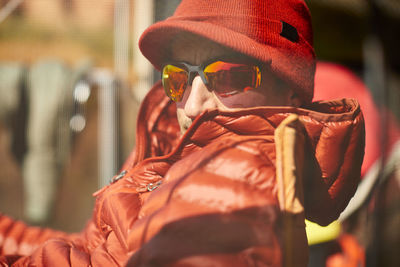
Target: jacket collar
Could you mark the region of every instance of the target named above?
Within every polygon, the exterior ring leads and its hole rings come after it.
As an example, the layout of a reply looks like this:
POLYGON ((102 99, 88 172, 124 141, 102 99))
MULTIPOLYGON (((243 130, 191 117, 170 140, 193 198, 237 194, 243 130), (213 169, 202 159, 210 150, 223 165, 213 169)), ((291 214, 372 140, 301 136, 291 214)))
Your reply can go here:
POLYGON ((165 96, 161 83, 157 83, 151 90, 143 102, 138 115, 135 153, 128 163, 134 165, 144 159, 150 157, 166 155, 174 149, 181 149, 185 146, 192 144, 203 146, 215 139, 231 134, 246 135, 271 135, 280 122, 290 114, 298 114, 306 129, 314 148, 320 140, 322 131, 330 131, 329 135, 321 137, 333 146, 339 144, 345 129, 350 130, 353 122, 363 127, 363 119, 358 102, 353 99, 345 99, 330 101, 321 101, 312 103, 302 108, 286 107, 260 107, 243 109, 232 112, 224 112, 216 110, 206 111, 195 120, 182 137, 176 117, 176 105, 165 96))

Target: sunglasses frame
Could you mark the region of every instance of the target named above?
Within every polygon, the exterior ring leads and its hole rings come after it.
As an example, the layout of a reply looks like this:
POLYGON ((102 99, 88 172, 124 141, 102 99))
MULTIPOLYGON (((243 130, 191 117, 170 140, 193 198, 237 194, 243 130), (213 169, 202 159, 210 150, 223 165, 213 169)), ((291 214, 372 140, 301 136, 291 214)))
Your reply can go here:
MULTIPOLYGON (((203 82, 210 91, 214 89, 209 87, 209 83, 204 73, 204 69, 211 64, 219 61, 227 63, 240 64, 244 64, 253 65, 257 67, 260 73, 260 80, 259 85, 254 88, 258 88, 261 84, 262 78, 262 69, 261 65, 258 61, 251 59, 247 57, 243 57, 235 55, 235 56, 230 55, 228 56, 222 56, 214 58, 207 60, 199 65, 192 65, 186 62, 182 61, 170 61, 162 64, 161 73, 161 81, 163 78, 163 71, 166 66, 170 65, 181 68, 188 73, 188 79, 186 87, 183 91, 186 91, 188 85, 191 85, 193 81, 196 76, 196 72, 199 75, 203 82)), ((166 93, 168 97, 167 89, 163 86, 166 93)), ((179 102, 181 101, 176 101, 179 102)))

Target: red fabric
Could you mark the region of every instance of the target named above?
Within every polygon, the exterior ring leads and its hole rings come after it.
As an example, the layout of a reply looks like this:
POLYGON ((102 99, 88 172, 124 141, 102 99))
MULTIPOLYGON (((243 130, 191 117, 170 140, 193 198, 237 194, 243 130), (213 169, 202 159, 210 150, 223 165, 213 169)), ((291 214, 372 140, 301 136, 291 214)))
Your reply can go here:
POLYGON ((382 152, 389 153, 393 145, 400 140, 400 129, 398 123, 391 112, 387 110, 378 108, 373 99, 368 89, 360 79, 350 70, 343 66, 336 64, 324 62, 318 62, 316 70, 314 96, 314 101, 323 100, 331 100, 339 98, 355 98, 359 103, 365 119, 366 139, 364 161, 362 167, 362 175, 363 177, 370 168, 381 156, 382 152), (387 125, 382 124, 382 117, 386 117, 387 125), (384 140, 386 146, 382 146, 384 140), (383 126, 388 127, 385 131, 383 126))
POLYGON ((313 41, 310 13, 303 0, 237 0, 232 1, 220 0, 205 1, 183 0, 172 17, 152 25, 143 33, 139 42, 139 46, 143 54, 159 70, 162 64, 170 58, 169 45, 177 33, 186 32, 202 36, 240 53, 256 59, 270 66, 271 70, 286 81, 294 85, 300 97, 307 103, 311 101, 313 94, 313 80, 315 69, 315 56, 312 41, 313 41), (282 20, 296 28, 299 36, 298 41, 293 42, 282 36, 282 20))
MULTIPOLYGON (((175 116, 172 103, 160 97, 163 90, 159 83, 150 93, 141 108, 139 117, 149 119, 138 121, 138 137, 137 152, 126 165, 128 173, 123 178, 96 193, 96 203, 92 219, 80 235, 55 234, 45 242, 33 239, 24 245, 38 248, 28 256, 5 255, 0 259, 4 264, 13 261, 15 266, 114 266, 119 265, 142 266, 184 266, 189 265, 282 266, 289 257, 300 266, 307 266, 307 245, 304 226, 304 214, 292 215, 294 220, 303 222, 294 224, 292 229, 298 238, 290 241, 294 247, 295 255, 286 255, 282 248, 286 242, 283 238, 282 217, 277 200, 277 188, 275 174, 275 156, 274 131, 283 119, 293 113, 298 114, 307 134, 308 150, 305 169, 305 215, 323 223, 328 223, 337 217, 351 197, 358 183, 362 159, 363 131, 363 119, 356 101, 321 102, 310 105, 309 110, 290 107, 263 107, 230 112, 209 111, 197 118, 185 134, 174 147, 164 145, 173 138, 172 129, 178 130, 175 116), (156 98, 162 107, 151 112, 145 103, 153 103, 156 98), (155 184, 160 181, 161 185, 153 191, 148 191, 150 183, 155 184), (157 153, 163 150, 167 154, 162 156, 157 153)), ((22 246, 20 241, 32 228, 24 228, 23 235, 18 223, 1 218, 0 223, 10 229, 15 227, 16 231, 0 230, 0 235, 4 239, 13 240, 17 247, 22 246)), ((11 248, 1 242, 0 247, 5 251, 11 248)))
POLYGON ((70 240, 74 240, 77 235, 68 235, 65 233, 48 229, 44 229, 37 227, 30 227, 20 221, 16 221, 7 216, 0 214, 0 266, 9 266, 22 257, 30 255, 40 246, 48 240, 55 238, 67 238, 70 240))
POLYGON ((353 236, 346 234, 340 237, 338 241, 342 252, 331 255, 327 260, 327 267, 365 267, 365 252, 364 250, 353 236))

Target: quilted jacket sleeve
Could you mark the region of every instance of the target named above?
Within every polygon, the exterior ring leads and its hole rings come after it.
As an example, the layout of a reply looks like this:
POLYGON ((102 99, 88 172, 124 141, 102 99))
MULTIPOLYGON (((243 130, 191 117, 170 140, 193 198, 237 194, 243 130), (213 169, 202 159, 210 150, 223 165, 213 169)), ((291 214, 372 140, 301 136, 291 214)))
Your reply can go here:
POLYGON ((29 255, 40 245, 51 238, 67 237, 67 234, 62 232, 36 227, 30 227, 20 221, 14 220, 7 216, 0 214, 0 263, 6 266, 23 256, 29 255))
POLYGON ((6 216, 0 216, 0 231, 1 235, 0 242, 1 253, 0 260, 0 266, 12 266, 16 267, 23 266, 106 266, 112 266, 109 261, 102 261, 104 265, 93 265, 90 257, 97 253, 96 246, 102 248, 101 244, 105 242, 93 221, 89 221, 82 233, 74 234, 69 234, 62 232, 49 229, 28 226, 19 221, 15 221, 6 216))

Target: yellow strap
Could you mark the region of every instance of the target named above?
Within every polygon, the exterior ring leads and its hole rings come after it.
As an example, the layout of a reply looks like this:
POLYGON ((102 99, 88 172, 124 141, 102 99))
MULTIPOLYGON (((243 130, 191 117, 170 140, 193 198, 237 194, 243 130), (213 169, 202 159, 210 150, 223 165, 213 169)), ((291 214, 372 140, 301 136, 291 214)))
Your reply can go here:
POLYGON ((330 224, 329 225, 324 227, 310 221, 306 220, 305 219, 306 227, 306 231, 308 242, 309 245, 313 245, 333 240, 337 238, 339 236, 341 228, 339 221, 335 221, 330 224))

